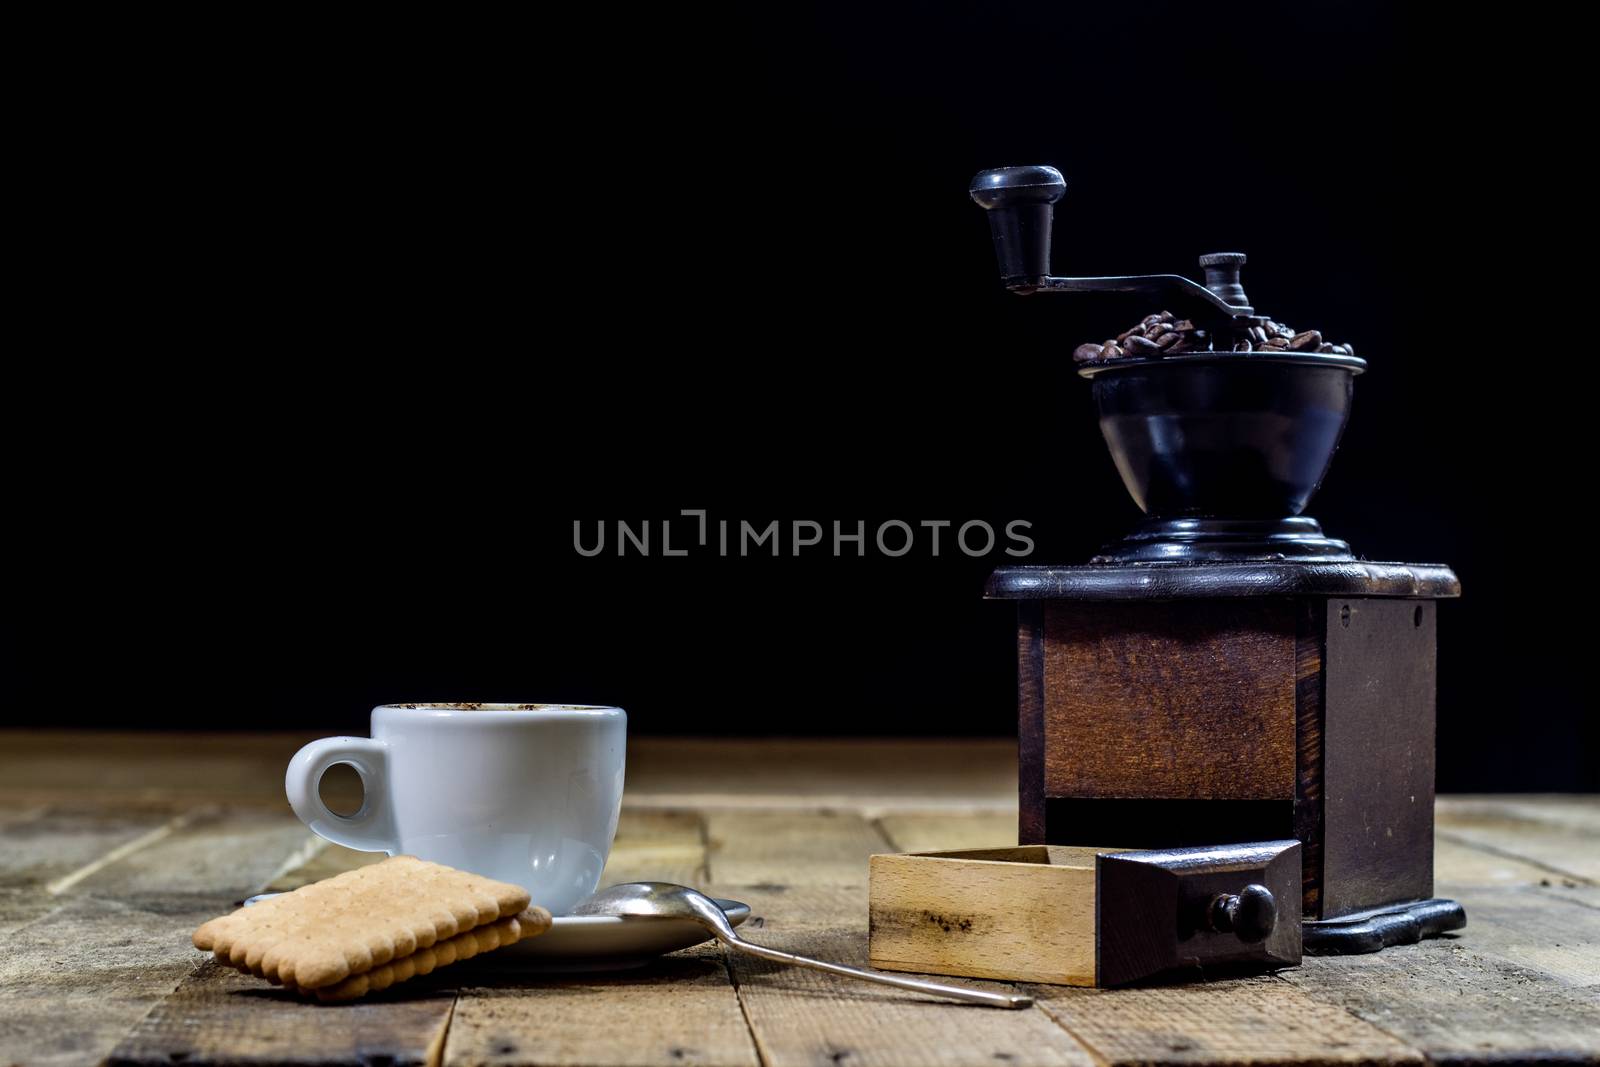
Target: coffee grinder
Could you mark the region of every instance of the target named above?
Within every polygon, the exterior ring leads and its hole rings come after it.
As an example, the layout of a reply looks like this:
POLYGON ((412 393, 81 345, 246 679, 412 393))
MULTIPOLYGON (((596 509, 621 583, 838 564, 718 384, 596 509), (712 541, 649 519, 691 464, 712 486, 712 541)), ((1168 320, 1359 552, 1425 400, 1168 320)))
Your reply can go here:
POLYGON ((1067 186, 1056 168, 1032 165, 984 171, 972 183, 970 195, 987 212, 1004 285, 1017 294, 1144 292, 1209 336, 1208 350, 1090 360, 1078 372, 1090 382, 1100 426, 1123 482, 1147 518, 1084 565, 1000 567, 990 577, 985 596, 1018 603, 1020 844, 1080 844, 1090 840, 1151 849, 1295 838, 1301 842, 1304 946, 1311 952, 1367 952, 1465 925, 1461 905, 1432 896, 1437 603, 1460 595, 1458 578, 1443 564, 1366 563, 1304 512, 1338 445, 1364 360, 1342 351, 1233 351, 1271 321, 1251 307, 1242 283, 1243 254, 1203 255, 1204 285, 1179 275, 1056 278, 1049 273, 1053 210, 1067 186))

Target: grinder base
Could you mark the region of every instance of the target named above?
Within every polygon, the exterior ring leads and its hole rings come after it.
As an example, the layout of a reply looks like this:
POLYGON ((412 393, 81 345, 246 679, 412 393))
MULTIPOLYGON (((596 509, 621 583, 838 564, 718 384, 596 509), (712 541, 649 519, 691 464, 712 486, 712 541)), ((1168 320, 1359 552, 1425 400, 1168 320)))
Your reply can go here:
POLYGON ((1303 952, 1315 955, 1370 954, 1392 945, 1409 944, 1466 926, 1466 912, 1458 902, 1445 898, 1432 898, 1327 920, 1303 922, 1303 952))

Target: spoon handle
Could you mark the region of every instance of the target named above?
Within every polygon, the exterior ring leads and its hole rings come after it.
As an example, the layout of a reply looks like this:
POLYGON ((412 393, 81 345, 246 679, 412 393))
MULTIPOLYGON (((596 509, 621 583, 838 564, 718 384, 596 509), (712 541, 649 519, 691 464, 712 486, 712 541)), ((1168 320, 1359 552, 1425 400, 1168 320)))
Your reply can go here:
POLYGON ((1021 994, 1003 994, 871 971, 817 960, 762 946, 739 937, 718 932, 719 939, 730 946, 755 956, 776 962, 806 967, 830 973, 981 1005, 1011 1009, 1027 1008, 1033 1004, 1032 997, 1021 994))

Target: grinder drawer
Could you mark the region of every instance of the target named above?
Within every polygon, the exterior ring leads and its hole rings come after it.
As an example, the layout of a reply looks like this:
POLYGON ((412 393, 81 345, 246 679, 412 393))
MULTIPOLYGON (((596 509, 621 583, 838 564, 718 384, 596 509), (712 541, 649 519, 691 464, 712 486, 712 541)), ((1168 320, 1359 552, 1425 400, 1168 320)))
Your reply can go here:
POLYGON ((1114 986, 1171 970, 1231 964, 1270 968, 1297 965, 1301 957, 1301 857, 1297 840, 1141 851, 1046 845, 876 856, 870 860, 870 953, 872 966, 888 970, 1084 986, 1114 986))

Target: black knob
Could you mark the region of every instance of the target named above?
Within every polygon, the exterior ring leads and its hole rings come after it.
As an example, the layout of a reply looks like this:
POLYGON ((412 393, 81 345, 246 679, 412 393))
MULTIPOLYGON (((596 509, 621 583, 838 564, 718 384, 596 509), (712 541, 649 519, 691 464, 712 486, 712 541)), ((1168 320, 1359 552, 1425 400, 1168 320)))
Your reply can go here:
POLYGON ((1238 894, 1219 894, 1213 898, 1208 909, 1207 924, 1215 932, 1233 932, 1244 943, 1255 943, 1265 940, 1274 931, 1277 920, 1277 904, 1273 895, 1267 887, 1257 884, 1246 885, 1238 894))
POLYGON ((1199 264, 1204 270, 1206 288, 1230 305, 1244 309, 1250 309, 1249 301, 1241 282, 1241 268, 1246 262, 1246 255, 1242 253, 1210 253, 1199 257, 1199 264))
POLYGON ((1065 193, 1066 183, 1059 171, 1051 166, 1022 166, 985 170, 976 175, 968 190, 972 199, 987 211, 1001 275, 1009 286, 1045 277, 1050 273, 1050 252, 1054 204, 1065 193))

